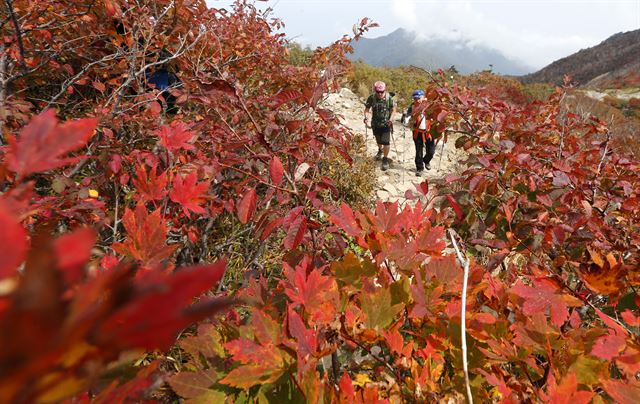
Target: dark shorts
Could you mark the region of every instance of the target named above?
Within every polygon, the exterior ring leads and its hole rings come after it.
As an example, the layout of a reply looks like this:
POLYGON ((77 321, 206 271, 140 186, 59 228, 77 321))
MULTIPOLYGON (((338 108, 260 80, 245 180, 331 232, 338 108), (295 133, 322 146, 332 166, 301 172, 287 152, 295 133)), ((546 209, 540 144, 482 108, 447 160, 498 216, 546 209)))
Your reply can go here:
POLYGON ((377 144, 382 145, 390 145, 390 134, 391 132, 389 127, 384 127, 380 128, 373 128, 373 133, 376 139, 377 144))

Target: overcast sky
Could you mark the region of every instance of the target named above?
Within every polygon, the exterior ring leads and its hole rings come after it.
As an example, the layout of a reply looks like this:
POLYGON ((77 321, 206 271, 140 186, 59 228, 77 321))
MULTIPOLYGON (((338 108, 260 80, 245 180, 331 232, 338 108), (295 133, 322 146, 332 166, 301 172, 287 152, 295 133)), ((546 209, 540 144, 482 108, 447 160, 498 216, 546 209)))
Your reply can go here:
MULTIPOLYGON (((498 49, 510 58, 521 61, 535 68, 540 68, 556 60, 582 49, 596 45, 615 33, 640 29, 640 0, 557 0, 352 0, 271 0, 264 4, 273 8, 273 16, 281 19, 285 24, 285 33, 303 45, 324 46, 351 31, 353 24, 363 17, 369 17, 381 26, 370 31, 366 36, 372 38, 385 35, 401 27, 426 37, 437 36, 448 38, 462 38, 498 49)), ((210 7, 227 7, 233 1, 221 0, 206 0, 210 7)))

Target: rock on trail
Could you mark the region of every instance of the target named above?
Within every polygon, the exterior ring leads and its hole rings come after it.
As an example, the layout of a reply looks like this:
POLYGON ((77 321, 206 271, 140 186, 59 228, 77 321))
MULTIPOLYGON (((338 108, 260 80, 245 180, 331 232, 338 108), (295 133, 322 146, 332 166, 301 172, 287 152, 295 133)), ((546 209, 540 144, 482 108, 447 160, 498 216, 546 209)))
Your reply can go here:
MULTIPOLYGON (((464 157, 464 152, 455 149, 455 137, 450 134, 448 140, 443 149, 442 143, 437 144, 436 153, 431 162, 431 170, 425 170, 422 177, 415 177, 415 151, 411 129, 403 126, 399 121, 402 111, 398 111, 394 119, 394 129, 389 156, 392 159, 390 169, 382 171, 379 163, 376 170, 377 178, 377 186, 376 193, 378 198, 384 201, 397 201, 402 204, 406 201, 405 194, 407 190, 415 191, 415 185, 427 180, 430 182, 441 179, 448 174, 460 171, 459 160, 464 157)), ((355 133, 366 135, 367 153, 373 158, 377 151, 377 146, 371 130, 365 128, 363 121, 364 101, 348 89, 342 88, 339 92, 328 95, 322 105, 340 116, 342 124, 349 128, 355 133)))

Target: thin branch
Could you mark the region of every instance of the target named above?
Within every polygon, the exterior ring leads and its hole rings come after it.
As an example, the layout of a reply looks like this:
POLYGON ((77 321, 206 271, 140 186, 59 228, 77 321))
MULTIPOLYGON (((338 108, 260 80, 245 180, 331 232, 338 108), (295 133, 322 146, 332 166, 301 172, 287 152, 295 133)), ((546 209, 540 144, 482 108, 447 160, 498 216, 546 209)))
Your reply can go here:
MULTIPOLYGON (((3 43, 0 47, 0 111, 5 110, 6 92, 7 80, 5 79, 6 67, 6 56, 5 47, 3 43)), ((0 146, 5 145, 4 135, 3 137, 4 123, 5 123, 4 118, 0 115, 0 146)))
POLYGON ((22 68, 26 69, 25 58, 25 52, 23 43, 22 38, 21 30, 14 11, 13 8, 12 0, 5 0, 5 5, 6 3, 8 13, 14 26, 16 32, 16 36, 20 53, 21 59, 20 61, 22 68))
POLYGON ((450 228, 449 233, 453 245, 457 255, 458 260, 463 267, 464 271, 461 310, 461 338, 462 342, 463 366, 466 388, 468 403, 473 404, 473 398, 471 392, 468 368, 466 333, 466 298, 470 261, 463 256, 455 239, 454 232, 450 228))
MULTIPOLYGON (((597 169, 596 176, 599 176, 601 172, 603 164, 607 155, 608 151, 609 143, 611 138, 611 134, 610 131, 607 131, 607 138, 605 143, 605 147, 603 152, 597 169)), ((597 187, 595 183, 595 178, 594 181, 592 193, 592 203, 595 203, 595 200, 597 192, 597 187)))

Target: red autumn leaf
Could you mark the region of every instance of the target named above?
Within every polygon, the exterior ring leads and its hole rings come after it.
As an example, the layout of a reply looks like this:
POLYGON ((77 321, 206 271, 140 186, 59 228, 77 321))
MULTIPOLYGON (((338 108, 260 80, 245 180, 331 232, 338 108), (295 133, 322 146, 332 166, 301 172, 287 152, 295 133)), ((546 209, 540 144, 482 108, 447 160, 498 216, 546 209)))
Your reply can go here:
POLYGON ((347 372, 345 372, 340 380, 339 385, 339 389, 341 397, 346 396, 347 402, 351 402, 355 393, 352 381, 347 372))
POLYGON ((296 248, 301 242, 306 232, 308 222, 307 217, 303 214, 298 215, 290 225, 287 231, 287 234, 284 240, 284 247, 291 250, 296 248))
POLYGON ((153 201, 162 199, 166 194, 166 187, 168 182, 167 175, 167 171, 163 172, 159 175, 157 175, 157 167, 153 166, 150 169, 148 174, 144 166, 138 166, 136 170, 136 177, 133 181, 133 184, 139 196, 142 201, 153 201))
POLYGON ((272 183, 277 186, 279 185, 282 179, 284 171, 282 163, 277 156, 273 156, 270 163, 270 175, 272 183))
POLYGON ((6 156, 7 167, 20 178, 33 173, 42 172, 74 163, 82 159, 84 157, 62 157, 84 146, 92 136, 98 123, 96 119, 91 118, 65 122, 59 126, 54 110, 47 110, 34 118, 21 130, 19 138, 8 137, 9 150, 6 156))
POLYGON ((257 197, 256 192, 254 188, 251 188, 247 191, 246 191, 239 203, 237 204, 238 217, 241 223, 246 224, 252 217, 255 211, 257 202, 257 197))
POLYGON ((328 219, 348 235, 357 238, 360 245, 366 245, 364 240, 362 236, 362 230, 356 220, 352 209, 345 203, 343 203, 340 208, 340 210, 334 210, 328 219))
POLYGON ((302 305, 309 317, 309 324, 327 322, 332 321, 335 317, 339 299, 338 287, 334 277, 322 275, 318 269, 313 269, 307 277, 305 263, 297 266, 295 270, 288 268, 286 273, 289 283, 286 288, 285 293, 290 298, 294 305, 302 305))
POLYGON ((158 116, 162 111, 162 107, 160 103, 156 101, 152 101, 148 104, 148 108, 152 116, 158 116))
POLYGON ((206 210, 200 206, 205 200, 203 193, 209 189, 209 182, 197 183, 197 172, 193 172, 184 177, 177 175, 175 176, 172 189, 169 194, 170 199, 174 202, 181 205, 182 210, 187 217, 191 217, 189 211, 198 214, 205 214, 206 210))
POLYGON ((0 280, 15 275, 18 267, 24 261, 27 251, 27 235, 26 231, 19 222, 16 216, 11 213, 9 209, 4 203, 0 202, 0 237, 0 241, 3 251, 0 255, 0 280))
POLYGON ((571 180, 567 174, 561 171, 554 171, 553 174, 553 185, 559 187, 565 187, 570 184, 571 184, 571 180))
POLYGON ((509 291, 524 300, 523 311, 524 315, 532 315, 536 313, 545 312, 549 311, 551 318, 553 324, 559 327, 569 318, 568 306, 575 307, 581 306, 582 302, 578 299, 563 292, 556 284, 549 280, 545 279, 541 279, 534 281, 534 286, 528 286, 522 283, 517 284, 509 291))
POLYGON ((627 310, 621 313, 621 315, 622 319, 631 327, 640 327, 640 316, 635 316, 635 315, 631 310, 627 310))
POLYGON ((195 150, 195 146, 191 144, 196 134, 188 129, 187 125, 179 121, 174 121, 169 125, 165 125, 158 129, 155 133, 160 139, 159 143, 166 149, 172 152, 182 149, 187 150, 195 150))
POLYGON ((116 174, 120 172, 122 168, 122 160, 121 156, 117 154, 113 154, 110 159, 108 163, 109 170, 114 174, 116 174))
MULTIPOLYGON (((150 388, 160 380, 161 376, 157 370, 160 364, 160 360, 155 360, 145 367, 142 367, 132 379, 119 386, 117 380, 114 381, 96 396, 91 398, 90 402, 97 404, 123 404, 127 402, 144 402, 150 388)), ((84 402, 79 399, 78 402, 84 402)), ((87 397, 87 402, 90 400, 87 397)))
POLYGON ((185 268, 169 273, 158 271, 145 272, 139 280, 133 292, 133 301, 111 315, 97 331, 98 340, 102 343, 118 346, 122 349, 132 348, 159 349, 166 349, 174 343, 177 333, 192 323, 226 307, 231 302, 220 299, 204 299, 192 306, 193 299, 213 288, 224 275, 226 262, 221 261, 214 264, 185 268))
POLYGON ((439 112, 437 116, 437 120, 440 122, 443 122, 446 117, 447 117, 449 113, 447 110, 443 110, 439 112))
POLYGON ((626 347, 626 339, 624 335, 611 333, 603 336, 597 339, 591 351, 591 354, 601 359, 609 361, 618 356, 622 350, 626 347))
POLYGON ((134 210, 126 209, 123 218, 122 222, 128 234, 127 239, 122 243, 114 243, 112 247, 117 252, 123 255, 128 256, 140 261, 147 266, 152 267, 167 259, 175 250, 179 246, 175 245, 166 246, 167 227, 166 222, 162 219, 159 208, 150 215, 144 205, 138 204, 134 210))
POLYGON ((280 217, 277 218, 269 222, 265 227, 260 236, 261 240, 266 240, 271 234, 275 229, 282 225, 284 218, 280 217))
POLYGON ((226 377, 218 382, 240 388, 246 389, 258 384, 268 383, 276 380, 286 371, 288 355, 278 348, 272 343, 261 344, 243 337, 224 344, 225 349, 232 355, 234 360, 239 362, 241 365, 230 372, 226 377))
POLYGON ((102 82, 98 81, 93 81, 92 84, 93 87, 102 93, 106 90, 106 87, 102 82))
POLYGON ((90 228, 81 228, 69 234, 66 234, 55 240, 54 245, 56 256, 58 269, 62 271, 66 282, 71 283, 75 282, 81 278, 86 264, 91 256, 91 252, 96 240, 96 234, 94 230, 90 228))
POLYGON ((299 314, 290 307, 288 309, 288 326, 289 334, 298 341, 297 350, 300 357, 305 358, 309 356, 313 356, 316 352, 317 348, 317 338, 314 331, 306 328, 299 314))
POLYGON ((560 404, 588 404, 596 393, 589 391, 579 391, 577 378, 575 373, 571 372, 564 377, 558 386, 552 373, 550 376, 549 381, 548 402, 560 404))
POLYGON ((446 195, 447 200, 453 209, 456 215, 458 221, 462 221, 463 217, 463 212, 460 206, 451 195, 446 195))
POLYGON ((182 371, 171 376, 167 381, 173 391, 183 398, 190 399, 196 399, 199 397, 206 397, 205 394, 213 391, 208 389, 217 382, 216 369, 208 369, 200 370, 196 372, 182 371))
POLYGON ((629 382, 625 382, 616 380, 607 380, 603 382, 603 387, 607 394, 618 404, 637 404, 640 397, 640 382, 633 380, 629 382))
POLYGON ((277 109, 284 104, 302 97, 303 94, 300 91, 288 89, 289 90, 284 90, 278 93, 274 98, 275 103, 273 108, 277 109))

